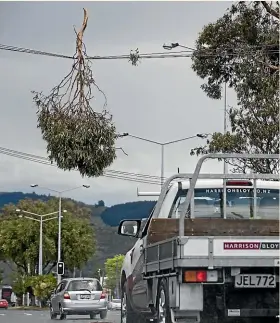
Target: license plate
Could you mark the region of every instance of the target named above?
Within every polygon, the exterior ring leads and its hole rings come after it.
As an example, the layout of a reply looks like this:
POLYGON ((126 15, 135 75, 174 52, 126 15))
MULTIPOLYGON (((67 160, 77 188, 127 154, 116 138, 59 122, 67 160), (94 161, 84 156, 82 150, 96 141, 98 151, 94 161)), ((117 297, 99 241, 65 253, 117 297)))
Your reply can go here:
POLYGON ((90 299, 91 297, 91 295, 80 295, 80 299, 90 299))
POLYGON ((276 277, 275 275, 257 274, 243 274, 235 276, 235 288, 275 288, 276 286, 276 277))

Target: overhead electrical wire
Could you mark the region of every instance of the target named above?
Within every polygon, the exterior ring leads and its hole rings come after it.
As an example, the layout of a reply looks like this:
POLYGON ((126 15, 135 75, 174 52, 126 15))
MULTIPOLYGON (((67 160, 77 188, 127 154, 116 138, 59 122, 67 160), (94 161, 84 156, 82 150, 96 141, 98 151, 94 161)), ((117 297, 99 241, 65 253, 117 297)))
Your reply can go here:
MULTIPOLYGON (((279 46, 278 44, 275 45, 265 45, 251 46, 247 49, 226 48, 214 50, 207 49, 199 50, 189 50, 166 52, 145 53, 137 54, 139 59, 172 58, 178 58, 191 57, 195 54, 198 58, 199 57, 236 56, 249 54, 256 50, 261 49, 266 49, 266 53, 278 53, 280 49, 269 49, 267 48, 279 46)), ((32 49, 0 44, 0 50, 10 51, 29 54, 40 55, 60 58, 69 59, 74 59, 74 57, 72 56, 54 53, 32 49)), ((108 60, 131 59, 131 55, 136 55, 134 54, 129 54, 127 55, 117 55, 95 56, 86 56, 85 59, 94 60, 108 60)))
MULTIPOLYGON (((34 158, 45 161, 49 163, 51 163, 49 159, 46 157, 44 157, 32 154, 22 152, 14 150, 8 149, 9 148, 0 147, 0 150, 5 151, 16 154, 24 155, 25 156, 34 158)), ((143 174, 127 172, 115 170, 108 170, 107 172, 118 174, 127 175, 131 175, 156 179, 160 180, 160 177, 158 176, 143 174)))
MULTIPOLYGON (((105 177, 135 182, 149 184, 160 185, 160 178, 159 176, 155 176, 144 174, 126 172, 114 170, 107 170, 109 171, 105 171, 103 176, 105 177)), ((47 158, 35 155, 17 151, 9 149, 2 147, 0 147, 0 154, 2 154, 13 157, 45 165, 50 166, 56 167, 58 166, 54 163, 50 162, 47 158)))
POLYGON ((3 50, 17 52, 31 54, 39 55, 56 57, 61 58, 69 59, 73 59, 73 56, 69 56, 60 54, 53 53, 31 49, 14 46, 0 44, 0 50, 3 50))
MULTIPOLYGON (((49 159, 46 157, 44 157, 32 154, 22 152, 14 150, 8 148, 0 147, 1 152, 4 153, 4 151, 9 152, 7 153, 17 154, 33 158, 41 160, 46 162, 51 163, 49 159)), ((144 177, 156 179, 160 180, 160 177, 158 176, 143 174, 127 172, 114 170, 108 170, 108 172, 112 173, 128 175, 132 175, 144 177)))

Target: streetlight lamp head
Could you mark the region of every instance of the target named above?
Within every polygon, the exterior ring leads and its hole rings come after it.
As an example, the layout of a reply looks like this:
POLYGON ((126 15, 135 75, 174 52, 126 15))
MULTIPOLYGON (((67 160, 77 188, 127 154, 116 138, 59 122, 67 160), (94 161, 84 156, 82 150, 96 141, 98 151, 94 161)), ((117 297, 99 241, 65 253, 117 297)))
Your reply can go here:
POLYGON ((84 183, 83 187, 86 188, 90 188, 90 185, 85 185, 84 183))
POLYGON ((38 187, 38 184, 31 184, 30 187, 34 187, 32 188, 38 187))
POLYGON ((171 45, 163 44, 163 48, 166 50, 171 50, 172 48, 172 46, 171 45))
POLYGON ((118 134, 117 137, 120 138, 124 137, 129 136, 129 133, 121 133, 123 134, 118 134))
POLYGON ((208 137, 208 134, 200 134, 202 133, 195 135, 200 138, 204 139, 208 137))
POLYGON ((170 50, 179 46, 181 45, 178 43, 171 43, 170 45, 164 44, 163 47, 165 50, 170 50))

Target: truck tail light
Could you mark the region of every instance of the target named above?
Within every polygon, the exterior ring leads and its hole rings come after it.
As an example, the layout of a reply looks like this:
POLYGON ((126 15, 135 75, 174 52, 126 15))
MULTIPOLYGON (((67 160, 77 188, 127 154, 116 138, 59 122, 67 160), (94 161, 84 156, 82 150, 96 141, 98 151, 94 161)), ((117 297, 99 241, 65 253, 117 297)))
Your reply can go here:
POLYGON ((196 281, 199 282, 207 282, 207 271, 197 271, 196 274, 196 281))
POLYGON ((186 283, 203 283, 218 282, 218 271, 214 270, 185 270, 183 273, 183 282, 186 283))
POLYGON ((106 297, 106 293, 102 292, 100 298, 101 299, 105 299, 106 297))
POLYGON ((226 186, 253 186, 253 183, 251 181, 245 180, 229 180, 227 181, 226 182, 226 186))
POLYGON ((64 293, 64 299, 70 299, 70 297, 69 293, 64 293))

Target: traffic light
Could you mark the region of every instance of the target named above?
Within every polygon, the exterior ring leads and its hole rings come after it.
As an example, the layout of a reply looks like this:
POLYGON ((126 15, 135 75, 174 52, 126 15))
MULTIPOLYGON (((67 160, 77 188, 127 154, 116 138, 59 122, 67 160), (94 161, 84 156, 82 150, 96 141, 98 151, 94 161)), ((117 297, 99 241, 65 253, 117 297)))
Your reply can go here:
POLYGON ((64 275, 64 262, 58 262, 57 265, 57 274, 60 275, 64 275))

